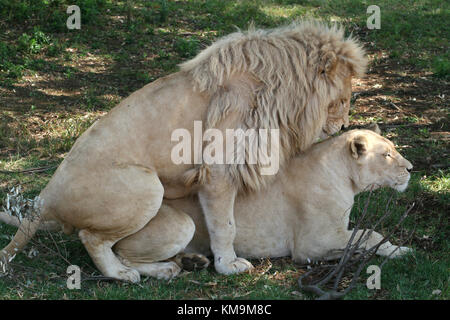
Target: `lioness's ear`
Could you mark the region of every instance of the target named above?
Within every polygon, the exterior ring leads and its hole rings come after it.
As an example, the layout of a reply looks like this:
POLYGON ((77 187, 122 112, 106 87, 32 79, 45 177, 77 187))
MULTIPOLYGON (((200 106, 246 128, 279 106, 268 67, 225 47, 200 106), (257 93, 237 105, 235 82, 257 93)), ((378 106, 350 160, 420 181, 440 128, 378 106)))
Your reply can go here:
POLYGON ((336 69, 337 63, 337 58, 334 52, 332 51, 327 51, 321 58, 321 64, 319 70, 320 73, 322 74, 326 73, 327 75, 331 75, 334 71, 336 69))
POLYGON ((368 142, 366 137, 362 135, 358 135, 354 137, 353 137, 351 141, 350 142, 350 151, 352 156, 356 159, 357 159, 367 151, 367 144, 368 142))

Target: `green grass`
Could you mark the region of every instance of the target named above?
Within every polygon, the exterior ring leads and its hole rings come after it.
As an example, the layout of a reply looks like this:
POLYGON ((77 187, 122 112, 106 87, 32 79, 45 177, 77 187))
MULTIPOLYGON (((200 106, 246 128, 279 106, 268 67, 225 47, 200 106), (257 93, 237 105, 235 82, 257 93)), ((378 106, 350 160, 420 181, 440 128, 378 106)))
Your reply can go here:
MULTIPOLYGON (((81 30, 66 30, 68 0, 0 0, 0 74, 0 170, 15 170, 59 164, 78 136, 100 117, 133 91, 154 80, 177 70, 177 64, 194 56, 218 37, 255 23, 258 27, 275 27, 299 18, 310 17, 339 22, 363 42, 369 54, 370 68, 367 77, 354 85, 360 95, 354 98, 351 113, 351 125, 361 125, 374 121, 382 123, 383 134, 396 143, 400 152, 414 164, 411 184, 406 192, 395 196, 393 219, 376 231, 388 233, 395 221, 413 201, 415 207, 401 229, 392 236, 395 244, 407 231, 416 230, 408 245, 416 250, 406 258, 387 262, 382 271, 381 291, 371 291, 364 286, 367 275, 363 272, 357 287, 345 298, 353 299, 449 299, 448 281, 450 276, 448 215, 450 186, 448 125, 449 65, 448 51, 450 10, 447 2, 434 0, 380 1, 376 3, 381 8, 381 30, 366 29, 367 8, 373 2, 352 0, 324 1, 280 0, 254 1, 220 0, 152 1, 134 0, 130 9, 126 1, 96 0, 78 0, 82 18, 81 30), (431 293, 436 289, 442 290, 438 296, 431 293)), ((103 281, 87 281, 82 283, 82 290, 76 291, 66 289, 66 270, 68 262, 79 265, 87 275, 98 273, 77 237, 40 232, 31 245, 13 261, 13 276, 0 278, 0 299, 40 298, 51 299, 225 299, 310 299, 310 295, 298 295, 297 278, 306 267, 294 265, 290 259, 252 261, 257 267, 254 273, 227 277, 216 274, 213 267, 199 272, 185 273, 170 282, 146 279, 137 285, 103 281), (32 247, 40 251, 35 258, 26 257, 32 247)), ((55 169, 38 174, 0 173, 0 200, 12 186, 22 185, 27 196, 34 197, 45 186, 55 169)), ((385 203, 392 191, 380 190, 375 193, 378 200, 370 205, 373 211, 385 203)), ((15 231, 12 227, 0 225, 0 247, 4 246, 15 231)))

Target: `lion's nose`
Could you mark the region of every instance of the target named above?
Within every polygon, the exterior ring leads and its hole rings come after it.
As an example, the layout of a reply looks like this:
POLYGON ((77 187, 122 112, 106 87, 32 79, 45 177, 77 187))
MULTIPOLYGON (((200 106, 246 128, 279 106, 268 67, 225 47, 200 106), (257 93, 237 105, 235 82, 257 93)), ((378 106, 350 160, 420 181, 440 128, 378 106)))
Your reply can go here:
POLYGON ((412 164, 408 162, 408 166, 407 164, 406 169, 408 172, 411 172, 413 168, 413 165, 412 164))

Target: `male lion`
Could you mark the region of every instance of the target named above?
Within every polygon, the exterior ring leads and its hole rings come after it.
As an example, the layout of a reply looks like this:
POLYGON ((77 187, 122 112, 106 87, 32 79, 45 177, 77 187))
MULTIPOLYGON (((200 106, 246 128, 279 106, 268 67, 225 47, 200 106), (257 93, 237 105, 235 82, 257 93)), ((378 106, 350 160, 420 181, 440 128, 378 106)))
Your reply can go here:
MULTIPOLYGON (((83 244, 99 270, 106 276, 133 282, 139 281, 139 272, 121 263, 112 250, 113 245, 122 239, 139 231, 156 215, 164 197, 169 199, 180 198, 191 192, 198 194, 211 238, 211 248, 215 256, 215 268, 219 273, 230 274, 244 271, 252 266, 249 262, 236 256, 233 246, 235 227, 233 208, 235 197, 243 191, 261 190, 270 178, 261 174, 262 165, 246 163, 195 167, 191 164, 175 164, 170 157, 174 143, 171 138, 174 130, 183 128, 193 133, 194 121, 202 121, 204 128, 215 128, 225 133, 226 129, 279 129, 280 168, 299 151, 306 150, 324 131, 329 105, 341 100, 348 101, 352 77, 363 75, 367 62, 363 50, 354 39, 344 38, 344 30, 314 22, 302 22, 271 30, 252 30, 234 33, 218 41, 181 66, 180 71, 149 84, 129 96, 80 136, 39 197, 43 200, 37 220, 25 219, 10 244, 1 251, 0 258, 7 261, 26 244, 38 228, 41 221, 54 220, 61 222, 66 232, 76 229, 83 244), (197 182, 192 190, 184 186, 186 180, 190 183, 197 182)), ((191 153, 199 152, 197 144, 191 153)))
MULTIPOLYGON (((375 188, 387 186, 403 192, 408 184, 412 165, 397 152, 392 142, 369 130, 353 130, 313 145, 309 150, 291 160, 287 166, 280 172, 270 186, 261 192, 238 196, 235 203, 236 235, 234 246, 239 256, 257 258, 291 256, 295 261, 304 262, 309 259, 314 260, 338 257, 339 253, 347 244, 353 231, 348 229, 349 218, 355 195, 371 187, 375 188)), ((195 258, 198 263, 208 264, 208 259, 197 254, 210 255, 210 240, 201 207, 197 197, 188 196, 181 199, 171 200, 165 199, 157 215, 140 231, 121 240, 115 244, 114 250, 124 264, 138 270, 141 274, 166 279, 176 276, 180 270, 179 264, 184 266, 195 258), (176 263, 171 261, 161 262, 177 255, 176 263)), ((409 248, 396 246, 387 241, 377 250, 378 255, 396 257, 408 252, 409 248)), ((377 232, 372 232, 370 236, 360 247, 371 248, 384 238, 377 232)), ((18 220, 2 214, 0 220, 18 226, 18 220)), ((47 222, 40 226, 49 230, 59 227, 47 222)), ((354 240, 359 238, 360 230, 354 240)))

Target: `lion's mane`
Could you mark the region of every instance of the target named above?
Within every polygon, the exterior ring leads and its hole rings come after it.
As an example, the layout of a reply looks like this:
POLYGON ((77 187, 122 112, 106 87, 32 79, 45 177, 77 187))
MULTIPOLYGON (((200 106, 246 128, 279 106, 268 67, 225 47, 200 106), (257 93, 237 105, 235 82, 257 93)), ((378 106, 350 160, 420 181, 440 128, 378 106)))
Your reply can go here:
MULTIPOLYGON (((222 38, 201 52, 194 58, 180 65, 181 70, 191 74, 196 89, 211 95, 211 100, 206 118, 205 128, 216 128, 232 110, 239 113, 240 123, 235 124, 235 128, 279 129, 280 137, 280 166, 299 152, 309 147, 318 136, 326 120, 328 104, 338 97, 343 88, 345 76, 363 76, 367 63, 364 51, 357 41, 351 37, 345 38, 343 28, 335 25, 331 26, 315 21, 301 21, 280 28, 265 30, 256 29, 252 27, 246 32, 238 31, 222 38)), ((229 165, 229 173, 236 184, 244 189, 256 190, 265 185, 266 180, 260 175, 260 165, 246 164, 229 165)), ((187 175, 189 183, 198 182, 193 176, 187 175)), ((201 174, 197 168, 197 178, 207 174, 201 174)))

